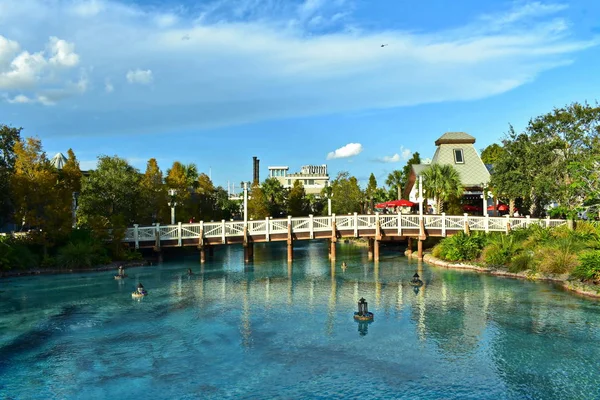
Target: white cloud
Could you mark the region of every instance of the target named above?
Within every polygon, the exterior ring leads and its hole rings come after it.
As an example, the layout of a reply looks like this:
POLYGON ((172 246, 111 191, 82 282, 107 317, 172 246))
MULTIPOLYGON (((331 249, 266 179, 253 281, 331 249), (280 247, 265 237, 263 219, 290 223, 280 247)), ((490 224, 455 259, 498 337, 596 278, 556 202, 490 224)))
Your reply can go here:
POLYGON ((400 153, 396 153, 392 156, 385 156, 381 158, 376 160, 377 161, 385 163, 393 163, 402 161, 406 161, 410 158, 412 154, 411 150, 402 146, 400 148, 400 153))
POLYGON ((363 148, 360 143, 350 143, 346 145, 333 151, 328 153, 327 158, 328 159, 346 158, 350 157, 355 156, 362 152, 363 148))
POLYGON ((76 66, 79 62, 79 56, 74 52, 75 46, 73 43, 69 43, 64 40, 55 37, 50 38, 49 46, 52 57, 50 57, 49 62, 51 64, 64 67, 72 67, 76 66))
POLYGON ((482 16, 456 29, 410 32, 391 29, 364 29, 353 13, 352 0, 306 0, 302 2, 243 0, 215 0, 202 2, 198 10, 181 6, 148 6, 113 0, 58 0, 48 3, 44 0, 0 0, 0 22, 9 38, 0 37, 0 90, 13 100, 17 94, 38 100, 38 95, 59 105, 54 112, 61 114, 44 125, 47 132, 80 131, 80 123, 85 123, 88 131, 109 132, 117 128, 144 131, 180 128, 202 128, 253 122, 271 119, 380 109, 436 102, 475 100, 503 93, 530 82, 546 71, 572 62, 576 53, 598 43, 574 39, 567 20, 560 18, 565 6, 530 2, 506 12, 482 16), (66 82, 76 81, 78 67, 90 71, 85 92, 71 90, 80 106, 75 115, 60 105, 70 97, 49 96, 47 91, 66 87, 66 82), (152 84, 152 92, 137 89, 128 83, 152 84), (100 96, 110 88, 119 87, 119 96, 100 96), (89 127, 89 121, 101 113, 103 122, 89 127), (23 21, 27 21, 28 30, 22 30, 23 21), (113 77, 108 86, 104 79, 113 77), (390 44, 382 50, 381 43, 390 44))
POLYGON ((148 69, 149 70, 145 70, 138 69, 134 70, 129 70, 126 75, 126 78, 129 83, 148 84, 152 83, 153 79, 152 71, 148 69))
POLYGON ((17 95, 15 97, 11 99, 6 100, 10 103, 20 103, 22 104, 31 103, 35 101, 26 96, 21 94, 17 95))
POLYGON ((112 93, 114 91, 114 87, 110 80, 110 79, 107 78, 105 81, 105 92, 110 93, 112 93))

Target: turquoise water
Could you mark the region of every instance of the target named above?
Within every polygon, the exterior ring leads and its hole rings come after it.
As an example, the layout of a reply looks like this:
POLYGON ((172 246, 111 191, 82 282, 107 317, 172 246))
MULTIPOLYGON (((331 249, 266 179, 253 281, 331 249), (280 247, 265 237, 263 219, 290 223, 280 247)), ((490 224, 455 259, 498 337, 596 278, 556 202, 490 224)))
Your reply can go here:
POLYGON ((330 398, 359 399, 600 399, 600 303, 554 289, 546 284, 498 278, 469 272, 448 270, 410 261, 386 251, 378 264, 366 261, 366 250, 339 245, 337 267, 328 261, 325 243, 314 242, 297 245, 293 267, 287 265, 285 247, 279 244, 255 246, 255 261, 251 267, 244 267, 241 247, 231 246, 216 250, 214 258, 201 267, 196 256, 156 266, 128 269, 125 282, 114 281, 110 272, 0 279, 0 398, 29 399, 159 398, 174 399, 271 399, 330 398), (359 298, 364 296, 376 318, 372 324, 360 325, 352 319, 359 298), (134 301, 130 295, 139 280, 149 292, 149 297, 134 301), (407 283, 417 270, 426 284, 417 292, 407 283), (349 264, 346 272, 339 269, 343 259, 349 264), (186 268, 192 268, 196 275, 187 277, 186 268))

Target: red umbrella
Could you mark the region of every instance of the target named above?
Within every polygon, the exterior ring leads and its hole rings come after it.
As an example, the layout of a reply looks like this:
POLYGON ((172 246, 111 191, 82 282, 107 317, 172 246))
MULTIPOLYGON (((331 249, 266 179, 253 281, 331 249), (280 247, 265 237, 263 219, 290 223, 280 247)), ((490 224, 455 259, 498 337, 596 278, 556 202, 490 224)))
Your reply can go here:
POLYGON ((380 203, 375 205, 374 207, 377 208, 386 208, 387 206, 385 202, 384 203, 380 203))
MULTIPOLYGON (((496 210, 501 211, 508 211, 509 208, 508 205, 504 204, 499 204, 496 208, 496 210)), ((493 206, 488 206, 487 210, 492 211, 494 210, 494 206, 492 205, 493 206)))
POLYGON ((482 207, 478 206, 476 206, 467 204, 462 206, 464 212, 465 211, 482 211, 482 207))
POLYGON ((411 207, 415 205, 416 204, 412 202, 404 199, 398 199, 400 200, 395 200, 389 201, 385 203, 388 207, 411 207))

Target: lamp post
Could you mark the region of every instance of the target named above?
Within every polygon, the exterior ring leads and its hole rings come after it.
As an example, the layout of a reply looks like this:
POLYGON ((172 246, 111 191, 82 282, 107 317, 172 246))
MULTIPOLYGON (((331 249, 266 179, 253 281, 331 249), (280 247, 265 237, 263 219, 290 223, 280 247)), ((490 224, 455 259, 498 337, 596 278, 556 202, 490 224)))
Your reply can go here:
POLYGON ((244 211, 243 209, 244 217, 244 226, 248 225, 247 224, 248 218, 248 209, 247 211, 248 205, 248 191, 247 182, 243 182, 243 205, 244 211))
POLYGON ((327 181, 326 192, 327 201, 328 205, 328 216, 330 216, 332 215, 331 206, 331 198, 333 195, 332 191, 332 187, 330 185, 329 181, 327 181))
POLYGON ((175 196, 177 192, 175 189, 169 189, 168 193, 170 197, 168 204, 171 208, 171 224, 174 225, 175 223, 175 208, 177 204, 176 199, 175 201, 175 196))
POLYGON ((482 194, 481 196, 483 204, 483 216, 487 216, 488 215, 487 210, 487 198, 485 186, 485 183, 481 183, 482 190, 482 194))
POLYGON ((418 187, 419 205, 419 215, 422 219, 423 213, 423 200, 422 181, 422 175, 419 175, 418 187))

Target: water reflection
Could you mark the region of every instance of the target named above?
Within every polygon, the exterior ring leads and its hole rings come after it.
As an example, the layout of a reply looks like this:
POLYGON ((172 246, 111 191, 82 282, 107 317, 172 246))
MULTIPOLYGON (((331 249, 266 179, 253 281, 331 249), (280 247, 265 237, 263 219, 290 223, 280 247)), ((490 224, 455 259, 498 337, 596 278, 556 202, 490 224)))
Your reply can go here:
MULTIPOLYGON (((471 272, 447 270, 389 255, 377 263, 368 262, 364 250, 340 245, 347 269, 327 260, 327 246, 298 244, 293 263, 286 263, 285 244, 255 245, 255 259, 251 268, 244 267, 241 251, 232 246, 215 251, 215 257, 199 267, 196 262, 166 263, 159 267, 132 269, 130 284, 115 283, 111 272, 86 275, 24 278, 2 288, 0 299, 0 383, 14 380, 21 385, 10 394, 14 398, 54 397, 46 388, 61 387, 70 398, 78 387, 88 387, 98 398, 117 397, 123 383, 112 384, 114 377, 134 368, 140 377, 152 376, 152 381, 138 380, 131 387, 148 392, 167 375, 172 398, 191 397, 201 389, 205 398, 224 398, 233 393, 244 399, 260 392, 263 398, 306 398, 317 392, 369 398, 373 394, 361 392, 364 382, 381 388, 381 397, 395 398, 399 392, 414 398, 599 398, 600 376, 600 302, 583 299, 556 290, 545 284, 496 278, 471 272), (352 320, 360 297, 368 300, 376 323, 352 320), (151 294, 142 302, 131 302, 129 286, 141 279, 151 294), (199 272, 193 279, 181 279, 188 266, 199 272), (414 288, 409 283, 416 271, 424 285, 414 288), (353 372, 358 364, 363 365, 361 382, 356 383, 353 372), (140 354, 148 355, 147 369, 136 364, 140 354), (309 381, 311 393, 304 391, 309 381)), ((0 398, 6 393, 0 384, 0 398)))

